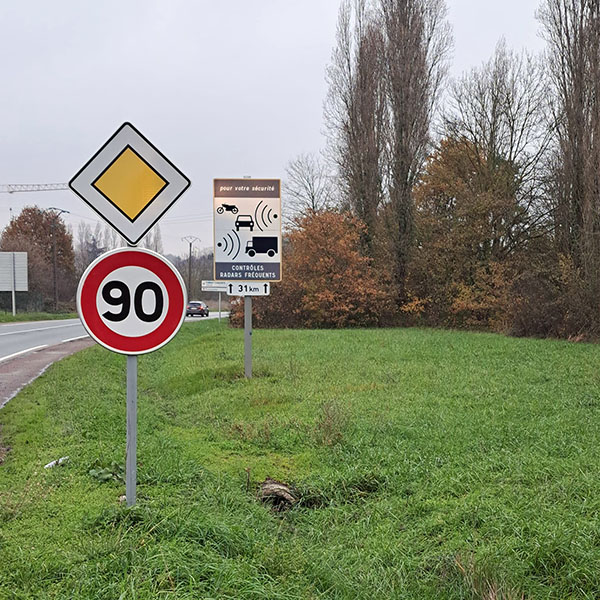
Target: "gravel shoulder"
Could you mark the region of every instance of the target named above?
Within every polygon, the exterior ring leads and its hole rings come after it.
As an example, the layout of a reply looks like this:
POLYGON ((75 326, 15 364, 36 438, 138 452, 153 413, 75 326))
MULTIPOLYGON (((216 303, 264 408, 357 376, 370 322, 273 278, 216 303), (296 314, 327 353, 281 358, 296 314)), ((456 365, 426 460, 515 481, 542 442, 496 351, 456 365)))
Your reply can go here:
POLYGON ((95 342, 88 338, 58 344, 11 359, 0 363, 0 409, 13 398, 21 389, 41 375, 51 364, 82 349, 92 346, 95 342))

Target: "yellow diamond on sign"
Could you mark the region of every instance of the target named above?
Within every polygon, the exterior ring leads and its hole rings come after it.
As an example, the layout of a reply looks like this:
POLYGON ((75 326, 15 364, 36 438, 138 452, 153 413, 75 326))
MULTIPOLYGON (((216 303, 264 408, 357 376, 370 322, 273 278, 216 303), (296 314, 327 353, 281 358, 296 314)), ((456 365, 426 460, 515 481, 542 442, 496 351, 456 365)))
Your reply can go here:
POLYGON ((150 204, 168 183, 142 158, 128 145, 99 177, 92 184, 109 201, 133 222, 150 204))
POLYGON ((190 185, 190 180, 130 123, 126 122, 113 134, 69 182, 69 187, 131 245, 137 245, 190 185))

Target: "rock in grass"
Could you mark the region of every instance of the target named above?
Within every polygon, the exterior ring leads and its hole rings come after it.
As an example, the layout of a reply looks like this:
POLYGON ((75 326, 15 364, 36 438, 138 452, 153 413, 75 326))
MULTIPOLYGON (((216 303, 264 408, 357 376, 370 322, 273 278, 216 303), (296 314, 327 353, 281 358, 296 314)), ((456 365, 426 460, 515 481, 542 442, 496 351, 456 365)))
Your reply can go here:
POLYGON ((295 504, 298 500, 291 488, 287 484, 268 477, 260 485, 258 493, 259 499, 264 503, 271 504, 275 510, 281 511, 289 508, 295 504))

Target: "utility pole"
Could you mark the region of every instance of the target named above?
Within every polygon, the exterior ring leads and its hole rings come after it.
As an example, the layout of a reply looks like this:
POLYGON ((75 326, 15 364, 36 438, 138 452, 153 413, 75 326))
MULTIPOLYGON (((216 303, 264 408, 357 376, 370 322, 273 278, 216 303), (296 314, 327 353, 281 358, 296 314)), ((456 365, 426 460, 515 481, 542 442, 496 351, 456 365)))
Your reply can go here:
POLYGON ((200 242, 200 239, 194 236, 185 236, 181 238, 181 239, 189 244, 188 272, 188 294, 191 298, 191 281, 192 259, 192 247, 194 242, 200 242))
POLYGON ((43 212, 50 212, 52 215, 51 228, 51 232, 53 244, 53 276, 54 298, 54 308, 55 312, 58 312, 58 293, 57 270, 57 256, 56 233, 56 226, 60 215, 64 213, 69 213, 70 211, 54 207, 50 207, 43 212))

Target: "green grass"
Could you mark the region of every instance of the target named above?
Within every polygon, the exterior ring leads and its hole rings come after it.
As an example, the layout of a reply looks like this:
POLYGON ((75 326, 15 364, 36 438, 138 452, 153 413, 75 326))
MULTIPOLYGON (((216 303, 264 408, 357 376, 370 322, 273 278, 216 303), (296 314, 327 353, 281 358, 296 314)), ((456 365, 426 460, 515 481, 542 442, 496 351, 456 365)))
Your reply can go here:
POLYGON ((600 598, 600 393, 600 346, 435 330, 254 331, 254 379, 243 379, 243 333, 212 322, 186 324, 168 347, 140 359, 138 506, 129 510, 117 501, 125 489, 113 464, 125 463, 125 359, 96 346, 55 365, 0 412, 2 445, 13 447, 0 469, 0 598, 85 599, 213 598, 248 599, 567 599, 600 598), (278 514, 256 500, 256 487, 267 475, 295 485, 302 499, 293 509, 278 514), (88 471, 103 467, 116 475, 103 484, 88 471), (69 454, 68 464, 45 471, 42 465, 69 454))
POLYGON ((18 322, 29 321, 52 320, 77 318, 77 313, 52 313, 30 312, 19 312, 14 316, 8 312, 0 312, 0 323, 18 322))

